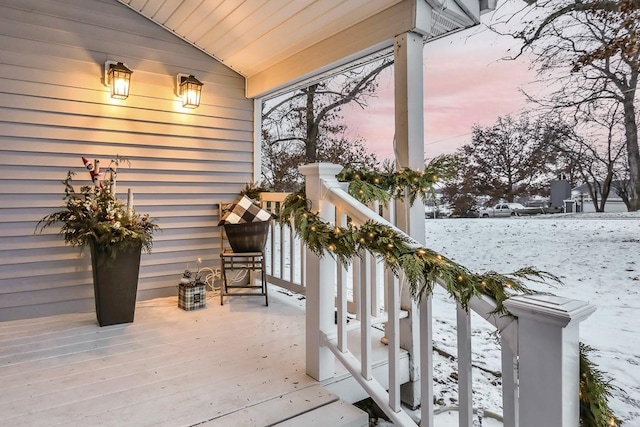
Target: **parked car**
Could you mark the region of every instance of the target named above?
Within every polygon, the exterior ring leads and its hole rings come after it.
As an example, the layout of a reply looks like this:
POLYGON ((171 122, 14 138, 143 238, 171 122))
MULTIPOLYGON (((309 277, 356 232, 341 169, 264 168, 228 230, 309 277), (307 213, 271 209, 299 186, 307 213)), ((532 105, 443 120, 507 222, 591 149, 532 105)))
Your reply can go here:
POLYGON ((453 218, 478 218, 478 208, 474 206, 470 208, 463 212, 458 212, 456 213, 455 211, 448 217, 453 218))
POLYGON ((495 217, 506 217, 519 215, 518 210, 523 210, 527 209, 521 204, 517 203, 499 203, 494 206, 489 208, 481 208, 478 212, 478 216, 482 218, 495 217))
POLYGON ((562 213, 564 208, 560 207, 556 207, 542 206, 537 207, 533 206, 527 206, 522 210, 518 209, 517 214, 521 216, 529 215, 550 214, 562 213))

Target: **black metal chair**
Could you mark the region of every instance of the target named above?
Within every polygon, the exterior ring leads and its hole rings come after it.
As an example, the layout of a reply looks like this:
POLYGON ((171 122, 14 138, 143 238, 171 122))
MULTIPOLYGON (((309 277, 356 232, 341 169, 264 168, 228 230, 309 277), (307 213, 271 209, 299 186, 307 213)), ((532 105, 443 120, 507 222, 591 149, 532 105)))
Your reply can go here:
POLYGON ((268 306, 268 297, 266 277, 266 268, 264 252, 260 251, 258 252, 225 252, 221 253, 221 273, 223 282, 220 293, 221 305, 224 305, 224 296, 265 296, 265 305, 268 306), (242 276, 242 280, 237 282, 229 278, 229 273, 233 271, 246 271, 249 275, 253 272, 258 272, 260 284, 258 285, 254 283, 250 276, 247 284, 245 280, 246 276, 242 276), (237 291, 230 292, 230 289, 236 289, 237 291))

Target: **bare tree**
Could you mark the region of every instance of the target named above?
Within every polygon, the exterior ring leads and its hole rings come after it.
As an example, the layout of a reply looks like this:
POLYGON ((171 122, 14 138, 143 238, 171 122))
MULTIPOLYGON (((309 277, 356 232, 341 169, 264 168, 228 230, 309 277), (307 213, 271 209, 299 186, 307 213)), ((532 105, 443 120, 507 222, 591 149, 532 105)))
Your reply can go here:
POLYGON ((532 120, 525 114, 515 119, 511 116, 499 117, 495 125, 484 128, 477 125, 473 127, 472 142, 459 148, 460 163, 464 164, 461 170, 463 176, 461 180, 468 187, 472 187, 476 195, 488 195, 493 202, 503 198, 512 203, 516 197, 542 193, 549 180, 555 173, 556 153, 553 147, 567 132, 566 126, 562 123, 543 120, 532 120))
MULTIPOLYGON (((634 68, 640 68, 637 54, 640 49, 640 0, 599 1, 589 3, 590 9, 585 12, 604 22, 612 29, 611 37, 608 42, 597 47, 593 50, 580 55, 574 65, 574 71, 591 64, 597 61, 609 59, 619 55, 634 68)), ((575 2, 576 6, 584 4, 575 2)))
POLYGON ((628 210, 632 210, 630 208, 633 203, 633 197, 635 196, 632 190, 633 190, 630 184, 629 173, 628 166, 616 172, 614 179, 612 183, 612 187, 616 192, 626 206, 628 210))
POLYGON ((622 56, 628 62, 637 68, 639 67, 637 53, 640 48, 640 27, 638 23, 640 19, 640 0, 617 0, 566 1, 562 2, 545 0, 525 0, 528 4, 540 6, 549 10, 544 16, 544 20, 535 26, 535 31, 529 35, 521 34, 525 47, 531 45, 539 39, 547 26, 551 25, 568 15, 576 13, 582 13, 590 16, 607 24, 611 29, 611 36, 607 42, 596 46, 580 54, 572 65, 574 71, 600 60, 610 59, 618 55, 622 56))
POLYGON ((575 133, 569 133, 568 138, 560 140, 555 147, 562 155, 566 161, 572 165, 572 171, 578 175, 581 181, 586 184, 587 190, 597 212, 603 212, 616 176, 620 175, 625 169, 625 148, 623 118, 620 103, 610 103, 609 108, 606 112, 600 112, 596 115, 588 118, 589 127, 582 132, 590 131, 588 135, 582 136, 575 133))
POLYGON ((456 177, 446 181, 442 191, 442 195, 443 201, 449 204, 452 209, 452 215, 461 217, 472 216, 477 203, 476 196, 477 195, 474 183, 474 175, 469 169, 470 164, 464 161, 458 161, 459 166, 456 177))
POLYGON ((342 122, 341 109, 345 104, 354 103, 365 109, 367 100, 375 95, 378 85, 376 80, 382 71, 392 65, 393 61, 387 58, 377 63, 346 72, 330 79, 290 93, 265 104, 262 115, 263 131, 263 178, 276 189, 283 191, 290 190, 301 182, 297 169, 300 165, 320 161, 332 161, 346 166, 367 167, 374 167, 378 164, 375 155, 368 153, 364 141, 360 139, 350 140, 346 137, 346 125, 342 122))
MULTIPOLYGON (((639 210, 640 182, 640 153, 638 143, 638 134, 636 90, 640 73, 640 47, 638 21, 640 14, 640 0, 609 1, 605 0, 539 0, 528 2, 533 6, 523 9, 520 13, 524 18, 525 26, 522 30, 509 34, 522 41, 522 48, 518 56, 532 52, 540 80, 556 88, 549 96, 530 98, 546 107, 572 114, 578 122, 583 122, 594 116, 611 101, 619 103, 622 108, 624 119, 625 146, 631 184, 634 195, 631 210, 639 210)), ((499 30, 499 25, 493 28, 499 30)))
POLYGON ((273 144, 269 143, 269 136, 263 129, 262 148, 262 182, 263 186, 273 191, 290 192, 297 190, 299 187, 301 179, 298 169, 300 165, 305 163, 305 159, 304 152, 299 151, 299 146, 293 141, 282 141, 278 144, 273 144))

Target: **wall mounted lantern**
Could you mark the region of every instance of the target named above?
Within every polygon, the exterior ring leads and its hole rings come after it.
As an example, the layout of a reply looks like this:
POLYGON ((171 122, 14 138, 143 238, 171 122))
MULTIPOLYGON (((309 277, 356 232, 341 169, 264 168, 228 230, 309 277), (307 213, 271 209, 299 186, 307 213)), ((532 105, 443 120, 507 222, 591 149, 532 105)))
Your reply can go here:
POLYGON ((188 108, 194 108, 198 107, 200 103, 201 93, 203 83, 201 82, 192 75, 182 74, 178 74, 176 82, 177 86, 177 93, 182 99, 182 106, 188 108))
POLYGON ((130 79, 132 72, 126 65, 121 62, 109 61, 105 61, 105 85, 111 87, 111 97, 115 99, 125 99, 129 96, 130 79))

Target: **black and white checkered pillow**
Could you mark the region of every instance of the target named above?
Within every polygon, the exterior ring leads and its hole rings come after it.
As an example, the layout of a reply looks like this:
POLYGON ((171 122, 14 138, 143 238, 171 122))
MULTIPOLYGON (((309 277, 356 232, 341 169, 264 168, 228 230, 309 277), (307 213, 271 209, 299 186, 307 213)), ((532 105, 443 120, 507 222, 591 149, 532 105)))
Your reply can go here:
POLYGON ((254 222, 267 221, 272 219, 272 214, 262 209, 258 206, 249 198, 243 195, 242 198, 236 202, 230 208, 223 216, 220 221, 219 225, 226 223, 234 224, 254 222))

